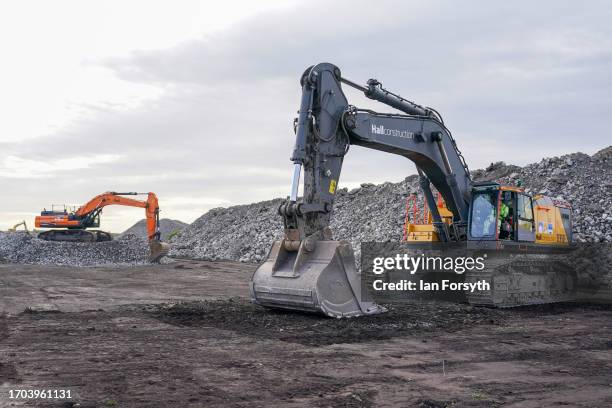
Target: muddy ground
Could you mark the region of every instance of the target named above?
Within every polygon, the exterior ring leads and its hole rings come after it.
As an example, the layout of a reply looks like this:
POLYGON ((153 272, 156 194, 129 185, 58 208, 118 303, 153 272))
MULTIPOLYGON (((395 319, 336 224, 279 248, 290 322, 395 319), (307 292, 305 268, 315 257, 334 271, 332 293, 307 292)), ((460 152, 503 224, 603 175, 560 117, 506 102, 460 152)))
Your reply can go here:
POLYGON ((422 407, 597 407, 612 406, 612 307, 603 305, 565 304, 508 310, 497 310, 434 302, 395 305, 384 315, 348 320, 336 320, 304 314, 270 312, 247 303, 247 283, 255 266, 243 264, 181 261, 174 264, 145 267, 106 268, 82 268, 0 265, 0 407, 21 406, 60 407, 271 407, 362 407, 385 406, 422 407), (72 400, 10 400, 10 389, 71 389, 72 400))

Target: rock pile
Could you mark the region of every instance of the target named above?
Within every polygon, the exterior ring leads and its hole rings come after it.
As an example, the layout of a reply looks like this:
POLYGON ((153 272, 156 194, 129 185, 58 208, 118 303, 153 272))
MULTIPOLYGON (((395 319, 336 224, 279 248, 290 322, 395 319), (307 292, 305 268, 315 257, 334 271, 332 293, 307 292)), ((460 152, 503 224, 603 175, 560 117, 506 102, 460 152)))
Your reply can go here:
POLYGON ((213 209, 203 215, 182 231, 180 235, 170 241, 172 245, 170 256, 214 260, 238 260, 244 262, 252 262, 261 260, 266 256, 271 243, 282 236, 282 222, 277 213, 277 209, 283 200, 278 199, 252 204, 213 209))
MULTIPOLYGON (((169 239, 169 237, 179 234, 182 230, 186 228, 188 224, 181 221, 170 219, 160 219, 159 225, 161 234, 161 240, 165 241, 169 239)), ((147 239, 146 219, 142 219, 119 235, 121 236, 130 235, 135 235, 147 239)))
MULTIPOLYGON (((483 170, 475 170, 472 175, 475 181, 492 180, 514 185, 520 181, 529 193, 542 193, 567 200, 573 205, 575 240, 581 242, 612 242, 612 146, 591 156, 579 153, 545 159, 522 168, 501 162, 495 163, 483 170)), ((282 236, 282 221, 276 210, 283 200, 277 199, 259 203, 214 209, 206 213, 183 231, 180 236, 173 240, 172 256, 202 259, 226 259, 247 262, 258 262, 264 259, 272 241, 282 236)), ((410 176, 400 183, 366 184, 350 191, 343 189, 338 190, 331 227, 335 238, 349 240, 356 249, 361 241, 397 241, 402 239, 407 197, 412 193, 421 194, 417 176, 410 176)))
POLYGON ((125 235, 115 241, 92 243, 52 242, 41 240, 32 235, 24 233, 8 233, 0 232, 0 261, 14 263, 53 265, 80 266, 127 265, 138 265, 148 263, 147 258, 149 253, 149 249, 147 240, 135 235, 125 235))

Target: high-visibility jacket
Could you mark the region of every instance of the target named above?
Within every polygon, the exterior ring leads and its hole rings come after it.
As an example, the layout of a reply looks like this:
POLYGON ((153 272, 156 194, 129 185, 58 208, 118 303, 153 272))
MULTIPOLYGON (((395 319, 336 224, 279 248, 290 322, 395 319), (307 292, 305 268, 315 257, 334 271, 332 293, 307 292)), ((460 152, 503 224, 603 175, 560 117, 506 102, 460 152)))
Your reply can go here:
POLYGON ((506 204, 502 202, 500 207, 499 216, 499 220, 504 219, 507 217, 508 217, 509 212, 509 208, 506 204))
POLYGON ((500 230, 501 231, 503 223, 504 220, 508 217, 509 213, 509 208, 506 204, 502 202, 500 206, 500 208, 498 216, 498 230, 500 230))

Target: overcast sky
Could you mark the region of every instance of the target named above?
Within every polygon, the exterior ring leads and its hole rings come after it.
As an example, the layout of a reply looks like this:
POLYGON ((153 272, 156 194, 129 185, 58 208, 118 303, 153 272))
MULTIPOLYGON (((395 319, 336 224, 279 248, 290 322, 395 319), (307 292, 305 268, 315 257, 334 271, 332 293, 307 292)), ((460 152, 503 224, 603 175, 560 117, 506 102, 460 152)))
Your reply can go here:
MULTIPOLYGON (((210 208, 257 201, 289 194, 290 156, 294 138, 292 124, 300 99, 299 78, 306 67, 319 62, 332 62, 340 67, 344 76, 362 84, 374 76, 390 90, 440 111, 472 169, 500 160, 521 165, 546 157, 577 151, 591 154, 611 143, 612 107, 612 8, 608 2, 542 1, 493 2, 489 1, 214 1, 26 1, 0 2, 0 181, 2 188, 0 207, 0 230, 24 219, 31 224, 36 213, 54 203, 82 204, 94 195, 109 190, 157 192, 163 216, 191 222, 210 208)), ((398 181, 415 172, 414 164, 405 159, 355 146, 345 160, 340 187, 352 187, 363 182, 398 181)), ((103 228, 118 233, 143 217, 139 209, 109 208, 103 214, 103 228)), ((352 105, 391 111, 351 91, 346 91, 352 105)))

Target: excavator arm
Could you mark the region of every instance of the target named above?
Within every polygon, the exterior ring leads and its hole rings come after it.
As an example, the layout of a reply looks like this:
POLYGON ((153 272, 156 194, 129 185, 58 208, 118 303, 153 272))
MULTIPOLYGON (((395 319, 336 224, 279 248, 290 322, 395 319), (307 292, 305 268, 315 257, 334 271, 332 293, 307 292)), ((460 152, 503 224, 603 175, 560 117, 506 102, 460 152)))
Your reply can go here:
POLYGON ((291 160, 295 163, 290 198, 281 208, 289 239, 301 240, 311 237, 318 239, 331 238, 328 229, 336 190, 344 157, 350 145, 358 145, 403 156, 414 162, 420 175, 422 189, 433 213, 434 224, 443 240, 460 240, 465 237, 471 187, 469 171, 449 131, 444 125, 439 115, 432 109, 419 106, 383 89, 378 81, 369 79, 367 87, 363 87, 341 77, 339 69, 331 64, 324 63, 308 68, 302 77, 302 98, 296 130, 296 141, 291 160), (403 114, 385 114, 357 108, 349 104, 342 89, 342 82, 358 89, 368 97, 404 112, 403 114), (450 229, 441 221, 430 186, 430 182, 440 192, 448 208, 453 214, 453 223, 450 229), (302 169, 304 174, 304 195, 300 202, 297 198, 297 192, 302 169))
POLYGON ((377 80, 369 80, 367 86, 360 86, 342 77, 339 69, 332 64, 323 63, 307 68, 301 79, 302 95, 299 113, 296 123, 296 139, 292 155, 293 171, 290 196, 279 208, 285 227, 284 239, 273 244, 267 259, 254 274, 251 283, 251 297, 253 302, 268 307, 321 312, 333 317, 346 317, 379 313, 385 309, 361 296, 361 282, 350 243, 343 241, 334 241, 329 227, 337 188, 344 158, 352 144, 405 156, 415 163, 420 176, 420 183, 432 213, 434 226, 443 241, 463 240, 466 235, 471 186, 469 171, 449 131, 435 110, 420 106, 384 89, 377 80), (368 97, 399 110, 401 114, 386 114, 357 108, 349 104, 342 88, 343 83, 362 91, 368 97), (440 218, 430 184, 440 192, 453 216, 450 227, 440 218), (303 172, 303 197, 298 200, 298 186, 303 172))
POLYGON ((132 192, 125 193, 111 192, 106 192, 95 197, 79 208, 75 213, 76 216, 85 220, 96 217, 104 207, 111 205, 115 205, 145 208, 147 227, 147 236, 149 240, 160 239, 159 222, 159 206, 157 196, 150 191, 147 195, 147 200, 143 201, 130 198, 123 196, 130 195, 138 195, 138 193, 132 192))

